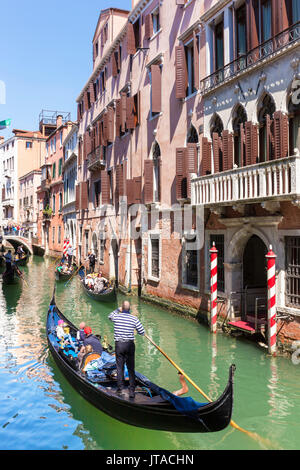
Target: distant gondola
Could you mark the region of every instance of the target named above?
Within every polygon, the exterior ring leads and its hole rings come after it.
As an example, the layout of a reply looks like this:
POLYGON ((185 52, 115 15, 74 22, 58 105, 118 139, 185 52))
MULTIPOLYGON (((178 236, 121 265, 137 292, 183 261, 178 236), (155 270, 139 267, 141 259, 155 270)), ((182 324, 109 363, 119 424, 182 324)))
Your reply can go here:
MULTIPOLYGON (((91 377, 77 368, 75 354, 72 349, 61 349, 56 334, 56 327, 60 318, 69 325, 72 338, 76 338, 77 328, 61 313, 56 305, 54 293, 48 311, 46 329, 49 348, 56 363, 64 375, 77 392, 103 412, 120 421, 131 425, 150 429, 177 432, 196 432, 203 433, 220 431, 228 426, 231 420, 233 404, 233 378, 235 366, 231 366, 229 370, 229 380, 223 393, 216 401, 209 403, 197 403, 189 397, 185 398, 176 396, 152 383, 144 376, 136 372, 136 385, 135 398, 130 400, 127 388, 121 396, 116 393, 116 379, 112 371, 107 368, 100 369, 98 376, 91 377)), ((113 361, 113 354, 105 352, 113 361)))
POLYGON ((73 275, 78 266, 74 265, 72 267, 72 271, 68 273, 62 271, 58 271, 57 267, 56 266, 55 273, 55 279, 58 281, 66 281, 70 279, 73 275))
POLYGON ((85 275, 83 271, 79 271, 79 274, 82 286, 84 291, 88 296, 97 301, 104 302, 112 302, 116 300, 116 291, 115 284, 113 283, 106 289, 99 293, 96 293, 85 285, 84 278, 85 280, 85 275))

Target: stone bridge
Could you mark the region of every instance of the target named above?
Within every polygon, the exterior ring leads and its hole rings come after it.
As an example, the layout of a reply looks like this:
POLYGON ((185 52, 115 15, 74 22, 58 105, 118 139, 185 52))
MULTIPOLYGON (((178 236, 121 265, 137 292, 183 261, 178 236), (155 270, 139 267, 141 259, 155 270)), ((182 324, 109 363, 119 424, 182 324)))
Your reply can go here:
POLYGON ((31 239, 16 235, 12 234, 7 234, 3 236, 3 243, 8 242, 12 245, 15 250, 18 246, 23 245, 24 251, 28 252, 32 255, 33 254, 35 254, 43 256, 45 251, 44 247, 39 246, 36 242, 38 240, 34 239, 31 239))

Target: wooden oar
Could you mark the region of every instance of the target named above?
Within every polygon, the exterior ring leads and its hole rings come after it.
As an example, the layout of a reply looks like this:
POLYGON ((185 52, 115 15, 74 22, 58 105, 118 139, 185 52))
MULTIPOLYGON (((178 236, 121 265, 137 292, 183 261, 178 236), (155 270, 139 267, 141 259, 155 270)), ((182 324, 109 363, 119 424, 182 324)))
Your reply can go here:
POLYGON ((14 262, 13 265, 15 268, 16 272, 20 278, 24 281, 27 287, 28 287, 28 284, 24 277, 22 272, 17 266, 17 264, 16 266, 14 262))
MULTIPOLYGON (((198 385, 189 377, 185 373, 159 346, 146 334, 144 336, 165 356, 168 360, 186 379, 186 380, 193 385, 196 390, 210 402, 213 402, 198 385)), ((247 430, 241 427, 232 420, 231 419, 230 425, 234 428, 246 434, 250 437, 259 442, 263 445, 269 448, 274 448, 275 444, 268 439, 263 438, 256 433, 247 430)))
POLYGON ((72 275, 68 281, 66 282, 64 286, 66 286, 68 283, 79 270, 81 269, 82 265, 81 265, 72 275))

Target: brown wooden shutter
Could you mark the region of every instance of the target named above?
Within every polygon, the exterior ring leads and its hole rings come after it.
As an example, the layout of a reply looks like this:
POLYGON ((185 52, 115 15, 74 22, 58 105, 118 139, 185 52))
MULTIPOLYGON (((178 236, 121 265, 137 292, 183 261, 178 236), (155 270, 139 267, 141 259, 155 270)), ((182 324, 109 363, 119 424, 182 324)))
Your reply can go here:
POLYGON ((222 134, 222 138, 223 160, 223 171, 229 170, 233 168, 233 135, 227 130, 223 130, 222 134))
POLYGON ((185 167, 185 162, 186 148, 177 148, 176 151, 176 198, 178 199, 182 199, 183 197, 183 192, 184 194, 183 187, 184 179, 186 174, 185 167))
POLYGON ((246 160, 245 141, 245 134, 244 123, 241 123, 240 126, 240 150, 241 166, 245 166, 246 164, 246 160))
POLYGON ((278 7, 275 12, 278 18, 278 28, 276 32, 277 33, 281 32, 289 27, 289 11, 288 6, 289 0, 278 0, 278 7))
POLYGON ((87 91, 85 91, 84 94, 83 99, 84 97, 84 111, 87 111, 89 109, 88 96, 87 91))
POLYGON ((126 125, 128 129, 134 129, 135 127, 135 108, 134 97, 127 97, 126 110, 126 125))
POLYGON ((116 203, 119 199, 119 197, 124 195, 124 186, 123 169, 123 165, 120 164, 116 166, 116 203))
POLYGON ((288 156, 288 116, 284 114, 280 111, 276 111, 274 114, 274 158, 276 159, 280 158, 284 158, 288 156))
POLYGON ((176 46, 175 51, 175 63, 176 85, 176 98, 181 99, 186 97, 187 79, 187 73, 186 60, 184 46, 180 45, 181 46, 176 46))
POLYGON ((194 62, 194 85, 195 89, 199 90, 199 42, 198 37, 195 31, 193 33, 193 42, 194 62))
POLYGON ((121 128, 122 132, 125 132, 126 128, 126 120, 127 102, 127 94, 124 92, 122 92, 121 95, 121 128))
POLYGON ((82 158, 82 140, 80 140, 82 139, 78 140, 78 166, 81 166, 82 158))
POLYGON ((81 106, 79 102, 77 105, 77 118, 78 122, 80 121, 82 116, 81 115, 81 106))
POLYGON ((251 165, 257 163, 258 157, 258 145, 257 130, 257 126, 255 125, 250 121, 249 121, 245 123, 245 154, 246 165, 251 165))
POLYGON ((112 76, 115 77, 118 75, 118 69, 116 53, 114 51, 111 56, 112 70, 112 76))
POLYGON ((135 54, 136 50, 135 43, 135 39, 134 28, 132 23, 128 22, 127 25, 127 31, 126 35, 127 45, 127 54, 135 54))
POLYGON ((134 177, 133 180, 134 191, 133 192, 133 203, 137 203, 136 204, 141 202, 142 183, 142 181, 141 177, 134 177))
POLYGON ((145 204, 148 204, 153 202, 153 160, 151 159, 146 159, 148 160, 144 160, 144 200, 145 204))
POLYGON ((107 117, 108 124, 107 133, 107 139, 111 144, 114 140, 114 110, 112 106, 108 106, 107 117))
POLYGON ((101 186, 102 200, 102 204, 109 204, 110 202, 110 181, 108 172, 106 170, 102 170, 101 173, 101 186))
POLYGON ((195 143, 189 143, 187 144, 186 155, 186 168, 187 172, 192 173, 197 173, 198 169, 197 168, 198 164, 197 151, 197 144, 195 143))
POLYGON ((249 51, 257 47, 259 43, 259 24, 258 9, 256 5, 256 0, 248 0, 246 3, 246 7, 247 29, 247 47, 248 51, 249 51))
POLYGON ((158 112, 159 114, 161 111, 161 70, 160 65, 156 64, 152 64, 154 65, 151 65, 151 78, 152 100, 152 112, 154 113, 158 112))
POLYGON ((145 16, 145 39, 147 39, 147 40, 151 38, 153 34, 153 25, 152 16, 153 15, 149 14, 145 16))
POLYGON ((119 137, 120 135, 121 117, 121 101, 122 100, 118 99, 116 101, 116 118, 115 122, 116 126, 116 136, 119 137))
POLYGON ((81 199, 80 190, 80 184, 76 184, 76 191, 75 195, 76 193, 75 204, 75 209, 76 211, 80 210, 80 203, 81 199))
POLYGON ((86 210, 84 209, 88 209, 88 183, 89 182, 85 181, 81 183, 81 199, 80 197, 81 203, 81 209, 86 210))
POLYGON ((206 137, 202 137, 202 151, 201 170, 201 175, 204 176, 211 172, 211 144, 206 137))
POLYGON ((214 132, 212 135, 212 143, 213 151, 214 169, 214 173, 218 173, 220 170, 220 154, 219 137, 218 133, 214 132))
POLYGON ((108 134, 108 114, 106 111, 103 115, 103 145, 107 146, 108 134))
POLYGON ((95 101, 95 94, 94 85, 92 81, 89 86, 90 100, 90 104, 93 104, 95 101))
POLYGON ((141 114, 141 94, 139 90, 138 93, 134 95, 134 99, 135 115, 135 127, 140 124, 141 114))

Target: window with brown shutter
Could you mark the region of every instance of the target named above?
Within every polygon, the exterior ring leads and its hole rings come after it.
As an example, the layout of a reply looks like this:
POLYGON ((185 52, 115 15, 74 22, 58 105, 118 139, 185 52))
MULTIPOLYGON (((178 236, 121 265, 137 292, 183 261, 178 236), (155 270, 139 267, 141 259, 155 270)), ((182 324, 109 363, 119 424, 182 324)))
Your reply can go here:
POLYGON ((145 17, 145 39, 149 40, 152 36, 153 32, 153 27, 152 16, 151 14, 147 14, 145 17))
POLYGON ((187 192, 186 169, 186 148, 177 148, 176 151, 176 198, 177 200, 184 199, 187 197, 187 192))
POLYGON ((213 132, 212 135, 212 141, 213 153, 214 169, 214 173, 217 173, 221 171, 221 167, 220 162, 221 159, 220 154, 220 148, 219 135, 217 132, 213 132))
POLYGON ((86 112, 89 108, 88 95, 87 91, 85 91, 84 94, 83 98, 84 100, 84 111, 86 112))
POLYGON ((194 67, 194 87, 197 91, 199 88, 199 38, 195 31, 193 33, 193 47, 194 51, 193 55, 194 67))
POLYGON ((258 130, 257 125, 253 124, 250 120, 245 123, 245 161, 246 165, 252 165, 257 163, 258 161, 258 130))
POLYGON ((117 60, 116 52, 113 52, 111 56, 112 72, 112 76, 115 77, 118 75, 118 71, 117 60))
POLYGON ((125 133, 126 131, 126 120, 127 102, 127 94, 126 92, 122 92, 121 95, 121 132, 125 133))
POLYGON ((103 115, 102 119, 103 123, 103 145, 105 146, 107 145, 108 137, 108 114, 106 111, 103 115))
POLYGON ((289 134, 288 125, 288 117, 280 111, 276 111, 273 116, 274 120, 274 158, 276 159, 280 158, 284 158, 288 156, 288 132, 289 134))
POLYGON ((76 211, 80 210, 80 202, 81 200, 80 195, 81 197, 80 190, 80 184, 76 184, 75 195, 75 209, 76 211))
POLYGON ((80 199, 81 203, 81 209, 84 210, 88 209, 88 199, 89 201, 88 194, 88 182, 86 181, 82 182, 81 183, 81 195, 80 199))
POLYGON ((111 195, 110 178, 108 173, 107 170, 102 170, 101 173, 101 188, 102 200, 102 204, 110 204, 111 200, 111 195))
POLYGON ((116 101, 116 118, 115 122, 116 126, 116 136, 118 137, 120 136, 121 128, 121 101, 122 100, 118 99, 116 101))
POLYGON ((134 129, 135 127, 136 122, 135 115, 135 102, 134 97, 127 97, 126 118, 126 127, 129 129, 134 129))
POLYGON ((201 169, 201 175, 204 176, 211 173, 211 142, 208 141, 207 137, 202 137, 202 144, 201 146, 202 150, 201 169))
POLYGON ((114 110, 112 106, 108 106, 107 111, 107 138, 108 142, 112 143, 114 140, 114 110))
POLYGON ((233 135, 227 130, 223 130, 222 134, 223 150, 223 171, 229 170, 233 168, 233 135))
POLYGON ((132 23, 128 22, 127 25, 126 37, 127 45, 127 54, 129 54, 134 55, 136 51, 135 38, 134 27, 132 23))
POLYGON ((148 204, 153 202, 153 161, 152 159, 148 159, 144 161, 144 200, 145 204, 148 204))
POLYGON ((161 112, 161 65, 159 64, 152 64, 151 67, 151 114, 153 115, 161 112))
POLYGON ((96 98, 95 95, 94 83, 92 81, 89 86, 90 100, 90 104, 92 105, 95 101, 96 98))
POLYGON ((123 166, 124 165, 120 164, 116 166, 116 203, 119 199, 119 197, 124 196, 124 183, 123 166))
POLYGON ((183 45, 179 45, 181 46, 176 46, 175 51, 175 63, 176 85, 176 98, 181 99, 185 98, 186 96, 187 78, 187 68, 186 63, 185 50, 183 45))

